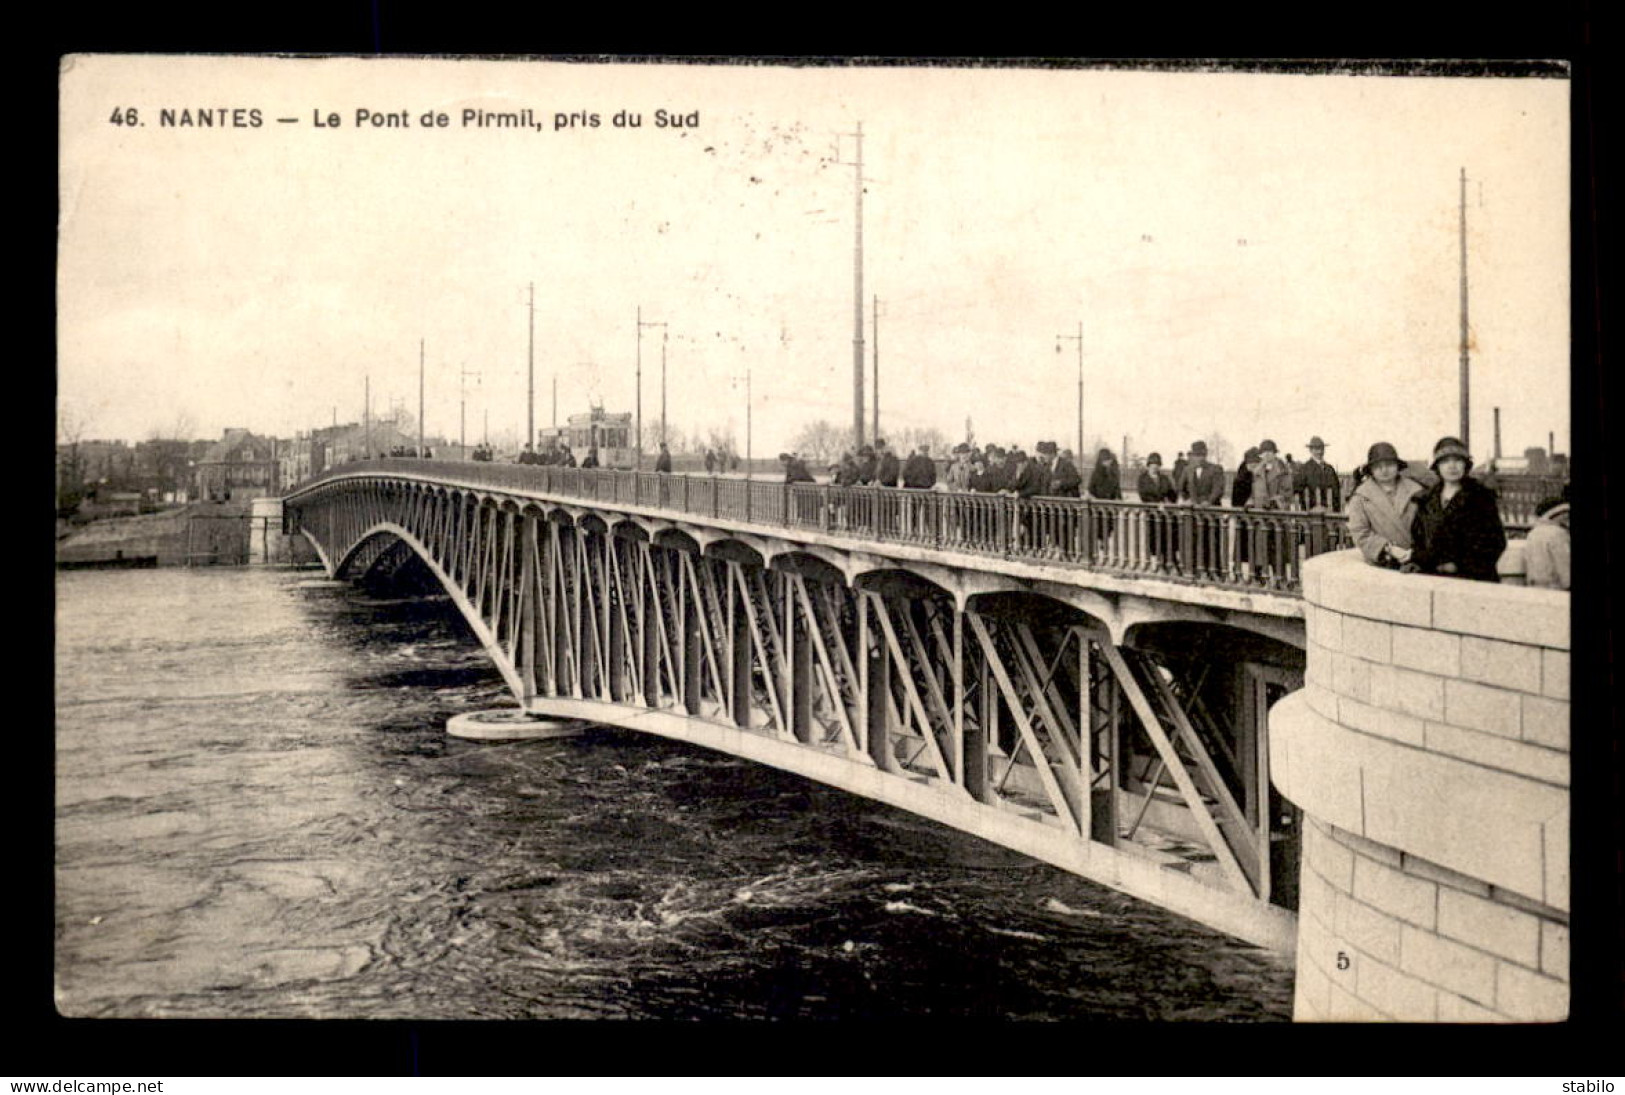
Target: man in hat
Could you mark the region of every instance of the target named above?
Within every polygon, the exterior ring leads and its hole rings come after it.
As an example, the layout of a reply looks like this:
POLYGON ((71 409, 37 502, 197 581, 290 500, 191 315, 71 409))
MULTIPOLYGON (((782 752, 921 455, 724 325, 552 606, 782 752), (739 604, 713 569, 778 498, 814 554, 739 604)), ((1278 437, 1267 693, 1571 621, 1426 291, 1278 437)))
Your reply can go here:
POLYGON ((1420 496, 1412 527, 1413 554, 1406 568, 1415 568, 1425 573, 1493 582, 1499 582, 1497 564, 1507 542, 1500 520, 1495 492, 1468 477, 1473 461, 1467 447, 1456 437, 1443 437, 1434 448, 1431 469, 1439 476, 1438 482, 1420 496))
POLYGON ((1037 456, 1034 462, 1034 475, 1037 481, 1037 491, 1040 496, 1052 495, 1053 471, 1058 449, 1056 443, 1048 441, 1039 441, 1035 447, 1037 456))
POLYGON ((1194 441, 1189 450, 1189 459, 1181 491, 1182 500, 1198 506, 1222 506, 1225 481, 1225 474, 1220 466, 1207 463, 1208 450, 1204 440, 1194 441))
POLYGON ((1338 510, 1342 508, 1341 482, 1337 470, 1324 461, 1326 443, 1317 435, 1310 438, 1308 445, 1310 455, 1307 461, 1296 467, 1293 482, 1293 494, 1300 508, 1311 511, 1338 510))
POLYGON ((858 484, 866 486, 874 485, 877 467, 875 449, 867 444, 863 444, 858 451, 858 484))
MULTIPOLYGON (((913 449, 903 465, 901 473, 901 486, 908 492, 928 491, 935 486, 937 479, 936 465, 929 455, 929 444, 922 443, 913 449)), ((934 523, 927 512, 928 499, 915 494, 909 494, 902 501, 903 532, 906 537, 913 537, 917 531, 926 532, 934 523)))
POLYGON ((1079 497, 1082 481, 1075 462, 1074 455, 1069 448, 1060 452, 1055 462, 1051 478, 1051 491, 1054 495, 1062 497, 1079 497))
POLYGON ((807 469, 804 461, 794 454, 781 452, 778 456, 778 460, 785 466, 785 483, 814 482, 813 477, 807 469))
POLYGON ((876 438, 875 447, 877 459, 877 485, 885 487, 895 487, 899 486, 900 462, 896 454, 884 439, 876 438))

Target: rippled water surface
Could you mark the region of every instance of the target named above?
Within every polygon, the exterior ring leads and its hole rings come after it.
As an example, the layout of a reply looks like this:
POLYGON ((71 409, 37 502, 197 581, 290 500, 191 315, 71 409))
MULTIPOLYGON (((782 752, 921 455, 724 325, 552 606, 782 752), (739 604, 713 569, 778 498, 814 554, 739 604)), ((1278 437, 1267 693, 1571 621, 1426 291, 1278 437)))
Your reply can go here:
POLYGON ((935 824, 783 773, 676 743, 605 728, 565 741, 491 745, 447 739, 443 724, 455 713, 511 703, 499 676, 446 599, 383 601, 309 571, 216 569, 62 573, 57 576, 56 972, 58 1008, 70 1016, 526 1018, 953 1017, 1288 1020, 1292 978, 1288 963, 1164 911, 935 824))

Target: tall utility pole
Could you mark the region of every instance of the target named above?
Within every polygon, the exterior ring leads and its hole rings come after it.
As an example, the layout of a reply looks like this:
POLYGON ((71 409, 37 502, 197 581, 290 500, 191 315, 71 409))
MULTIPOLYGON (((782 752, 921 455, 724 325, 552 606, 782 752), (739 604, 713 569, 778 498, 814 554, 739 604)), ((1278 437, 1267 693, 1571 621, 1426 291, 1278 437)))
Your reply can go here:
POLYGON ((878 295, 873 297, 872 312, 873 358, 872 411, 872 434, 877 440, 880 436, 879 378, 878 323, 878 295))
POLYGON ((535 439, 534 420, 534 282, 529 284, 528 308, 529 312, 527 363, 528 388, 527 386, 527 424, 525 444, 533 444, 535 439))
POLYGON ((1460 173, 1460 433, 1462 444, 1470 449, 1470 384, 1467 255, 1466 218, 1465 211, 1466 180, 1464 165, 1460 173))
POLYGON ((854 390, 853 423, 854 445, 861 445, 864 440, 864 346, 862 301, 863 287, 863 200, 862 121, 857 123, 856 140, 856 159, 850 165, 855 168, 855 204, 854 295, 854 390))
POLYGON ((661 414, 660 441, 663 447, 666 443, 667 406, 666 401, 667 352, 668 334, 665 323, 662 324, 661 375, 661 414))
POLYGON ((1077 335, 1057 335, 1056 353, 1060 353, 1062 348, 1060 343, 1065 340, 1075 340, 1078 345, 1077 410, 1077 444, 1076 455, 1079 462, 1084 461, 1084 384, 1083 361, 1083 322, 1079 321, 1077 335))
POLYGON ((419 388, 418 437, 417 456, 421 459, 425 453, 424 438, 424 354, 425 340, 420 337, 420 365, 419 388))
MULTIPOLYGON (((746 465, 747 479, 753 478, 752 462, 753 457, 752 446, 752 408, 751 385, 751 371, 748 365, 744 378, 746 389, 747 406, 746 427, 747 436, 746 443, 746 465)), ((735 384, 740 378, 736 376, 732 378, 735 384)))
POLYGON ((641 470, 642 447, 641 416, 641 335, 644 324, 641 318, 641 306, 638 306, 636 319, 637 337, 636 377, 635 462, 635 470, 641 470))
POLYGON ((1502 457, 1501 436, 1500 409, 1498 406, 1493 408, 1494 439, 1493 450, 1493 458, 1498 461, 1502 457))
POLYGON ((364 435, 365 447, 363 458, 370 458, 372 452, 371 437, 370 402, 370 374, 365 377, 364 416, 364 435))
MULTIPOLYGON (((640 471, 643 452, 643 442, 641 408, 641 337, 643 328, 657 326, 666 327, 665 321, 650 321, 646 322, 641 319, 641 305, 637 311, 637 362, 636 385, 636 432, 635 465, 640 471)), ((664 372, 663 382, 662 435, 664 431, 664 372)))
POLYGON ((460 373, 460 422, 459 445, 463 459, 467 459, 466 436, 466 382, 470 375, 478 379, 480 372, 467 370, 465 364, 460 373))

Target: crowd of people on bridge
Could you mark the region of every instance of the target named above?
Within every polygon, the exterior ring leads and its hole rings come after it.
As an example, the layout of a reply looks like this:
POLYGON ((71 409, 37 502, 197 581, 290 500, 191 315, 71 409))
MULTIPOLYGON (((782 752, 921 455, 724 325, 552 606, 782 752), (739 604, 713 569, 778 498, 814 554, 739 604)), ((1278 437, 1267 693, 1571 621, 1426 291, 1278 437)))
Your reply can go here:
MULTIPOLYGON (((952 449, 940 474, 928 444, 916 445, 904 459, 882 438, 846 453, 828 470, 835 486, 871 486, 1000 494, 1022 498, 1063 497, 1121 500, 1124 496, 1123 470, 1110 448, 1100 448, 1086 484, 1073 452, 1052 441, 1038 441, 1031 456, 1018 446, 958 444, 952 449)), ((1317 436, 1309 440, 1310 459, 1294 464, 1290 455, 1283 457, 1273 439, 1248 449, 1232 480, 1221 466, 1209 462, 1207 442, 1198 439, 1167 468, 1159 452, 1149 453, 1133 486, 1141 503, 1185 502, 1213 506, 1224 505, 1228 480, 1230 505, 1326 511, 1342 509, 1342 484, 1338 471, 1324 460, 1325 442, 1317 436)), ((814 482, 804 459, 794 452, 780 454, 788 482, 814 482)))
MULTIPOLYGON (((1435 445, 1429 467, 1436 479, 1429 487, 1404 473, 1408 465, 1390 442, 1373 443, 1352 477, 1353 486, 1345 501, 1342 476, 1325 458, 1326 442, 1316 435, 1307 442, 1308 459, 1297 463, 1269 438, 1247 449, 1233 475, 1210 459, 1207 441, 1198 438, 1165 469, 1161 453, 1149 452, 1133 483, 1139 503, 1160 506, 1230 507, 1255 511, 1346 512, 1348 532, 1369 564, 1397 570, 1487 581, 1499 581, 1498 563, 1508 544, 1494 488, 1471 476, 1473 456, 1457 437, 1444 437, 1435 445)), ((1072 451, 1048 440, 1037 442, 1032 456, 1018 446, 956 444, 941 467, 925 442, 912 447, 905 458, 882 438, 846 452, 828 469, 833 486, 1002 495, 1019 499, 1080 498, 1114 502, 1124 500, 1124 471, 1111 448, 1099 449, 1086 482, 1072 451)), ((1567 589, 1570 581, 1569 504, 1567 487, 1561 495, 1541 502, 1524 548, 1527 584, 1567 589)), ((556 440, 538 453, 527 443, 517 463, 573 467, 578 464, 568 445, 556 440)), ((802 455, 779 453, 786 484, 817 482, 802 455)), ((656 473, 671 474, 673 457, 663 443, 654 464, 656 473)), ((709 475, 723 469, 727 460, 707 450, 706 469, 709 475)), ((1101 518, 1100 532, 1109 538, 1116 518, 1109 512, 1101 518)), ((585 468, 600 466, 596 447, 578 465, 585 468)), ((472 458, 490 461, 490 447, 480 445, 472 458)), ((389 455, 413 455, 409 449, 389 455)))
MULTIPOLYGON (((1429 466, 1437 480, 1429 487, 1402 473, 1407 465, 1390 442, 1377 442, 1369 448, 1365 462, 1354 470, 1346 511, 1350 535, 1370 563, 1403 571, 1498 582, 1498 563, 1508 544, 1493 487, 1469 475, 1474 460, 1459 438, 1444 437, 1435 446, 1429 466)), ((882 438, 845 453, 830 470, 832 484, 1004 495, 1024 499, 1054 497, 1123 500, 1123 471, 1110 448, 1100 449, 1086 483, 1071 452, 1052 441, 1038 441, 1031 456, 1018 446, 956 444, 941 475, 926 443, 915 446, 904 460, 882 438)), ((1160 452, 1148 453, 1134 486, 1141 504, 1198 506, 1309 512, 1345 512, 1342 476, 1325 458, 1326 442, 1316 435, 1307 442, 1308 459, 1297 463, 1270 438, 1247 450, 1233 475, 1209 460, 1207 442, 1198 438, 1165 470, 1160 452)), ((1567 589, 1571 578, 1567 487, 1561 496, 1542 501, 1525 547, 1526 584, 1567 589)), ((814 482, 805 460, 795 453, 780 453, 787 483, 814 482)), ((1112 518, 1107 514, 1103 527, 1109 536, 1112 518)))

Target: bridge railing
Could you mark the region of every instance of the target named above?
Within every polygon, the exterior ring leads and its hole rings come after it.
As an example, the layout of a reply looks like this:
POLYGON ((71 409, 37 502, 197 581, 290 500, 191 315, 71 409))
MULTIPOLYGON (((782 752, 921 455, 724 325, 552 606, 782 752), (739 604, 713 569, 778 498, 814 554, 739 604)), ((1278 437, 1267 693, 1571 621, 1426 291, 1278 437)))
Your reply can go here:
POLYGON ((411 475, 615 505, 625 505, 713 519, 1080 567, 1121 574, 1154 576, 1214 585, 1297 591, 1303 560, 1351 544, 1341 513, 1243 509, 1066 498, 1020 499, 1004 495, 783 483, 757 479, 661 475, 650 472, 416 460, 390 460, 343 465, 310 482, 352 473, 411 475))

